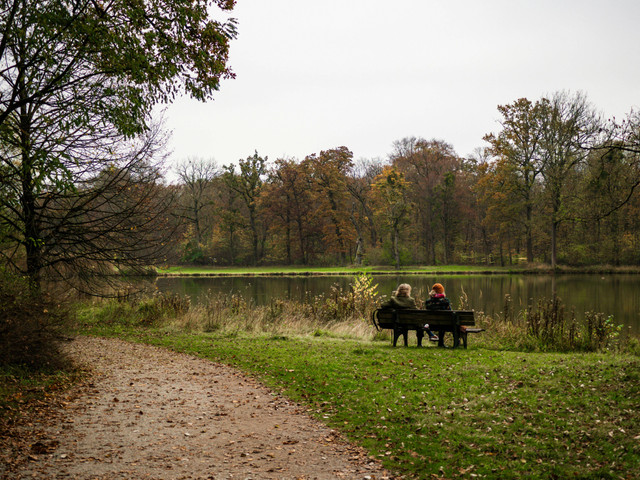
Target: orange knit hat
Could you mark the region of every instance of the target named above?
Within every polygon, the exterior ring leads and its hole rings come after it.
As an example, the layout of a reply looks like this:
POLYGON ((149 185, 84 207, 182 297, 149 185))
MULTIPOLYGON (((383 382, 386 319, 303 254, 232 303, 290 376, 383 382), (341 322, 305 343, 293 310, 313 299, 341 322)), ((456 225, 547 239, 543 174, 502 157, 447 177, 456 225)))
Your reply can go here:
POLYGON ((444 290, 445 292, 443 285, 439 283, 435 283, 432 288, 432 290, 436 292, 438 294, 444 294, 444 290))

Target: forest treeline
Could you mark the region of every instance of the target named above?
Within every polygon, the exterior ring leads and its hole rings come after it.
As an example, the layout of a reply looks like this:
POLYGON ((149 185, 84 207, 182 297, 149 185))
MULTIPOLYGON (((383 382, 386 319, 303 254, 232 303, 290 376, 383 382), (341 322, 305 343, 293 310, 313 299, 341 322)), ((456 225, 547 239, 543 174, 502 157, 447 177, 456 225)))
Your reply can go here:
POLYGON ((235 164, 220 167, 212 160, 193 158, 183 161, 175 171, 179 180, 172 188, 177 199, 172 215, 176 230, 171 260, 199 264, 226 265, 290 264, 313 265, 369 264, 374 265, 429 265, 457 263, 503 265, 526 262, 575 265, 640 263, 640 197, 635 189, 640 181, 639 116, 633 112, 622 122, 604 121, 584 95, 561 92, 534 102, 523 98, 499 107, 501 130, 485 135, 485 145, 468 158, 459 157, 452 146, 443 140, 408 137, 395 141, 386 159, 356 159, 345 145, 313 153, 303 159, 281 158, 272 161, 256 152, 235 164))

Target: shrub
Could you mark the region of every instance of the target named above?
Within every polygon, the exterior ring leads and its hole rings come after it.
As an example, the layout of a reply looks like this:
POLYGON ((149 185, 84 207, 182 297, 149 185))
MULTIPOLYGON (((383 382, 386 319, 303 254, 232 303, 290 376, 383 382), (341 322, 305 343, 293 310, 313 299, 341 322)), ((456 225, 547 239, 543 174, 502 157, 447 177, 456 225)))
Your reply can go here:
POLYGON ((19 365, 34 369, 62 367, 66 362, 59 345, 63 338, 62 331, 70 319, 70 310, 63 304, 53 301, 50 296, 34 289, 26 278, 12 274, 4 270, 0 270, 0 365, 19 365))
POLYGON ((318 321, 325 322, 355 318, 366 321, 370 318, 372 311, 376 308, 377 284, 372 284, 373 280, 372 277, 366 274, 356 275, 347 290, 336 284, 330 288, 330 292, 326 295, 318 295, 314 297, 309 301, 310 309, 309 313, 315 317, 318 321))

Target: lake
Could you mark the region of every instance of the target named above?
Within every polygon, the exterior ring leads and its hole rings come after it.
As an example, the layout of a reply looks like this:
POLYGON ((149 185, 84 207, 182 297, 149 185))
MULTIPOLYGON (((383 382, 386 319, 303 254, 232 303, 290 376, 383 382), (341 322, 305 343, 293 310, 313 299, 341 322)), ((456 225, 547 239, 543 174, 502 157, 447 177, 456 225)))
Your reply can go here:
MULTIPOLYGON (((459 304, 459 299, 464 292, 468 298, 468 306, 474 310, 492 314, 503 311, 506 294, 510 295, 516 311, 543 298, 550 299, 554 291, 566 306, 567 313, 574 307, 578 318, 586 311, 601 312, 614 317, 616 323, 629 326, 633 333, 640 334, 640 275, 626 274, 604 275, 586 274, 582 275, 403 275, 391 275, 373 276, 374 284, 378 284, 378 294, 387 295, 400 283, 410 283, 413 288, 413 296, 422 301, 427 295, 432 284, 438 281, 445 286, 447 295, 455 307, 459 304)), ((346 289, 353 280, 351 276, 220 276, 216 277, 158 277, 155 284, 160 291, 177 293, 190 296, 195 303, 207 292, 216 293, 222 292, 238 294, 258 305, 267 304, 274 298, 299 300, 330 292, 331 286, 337 284, 346 289)))

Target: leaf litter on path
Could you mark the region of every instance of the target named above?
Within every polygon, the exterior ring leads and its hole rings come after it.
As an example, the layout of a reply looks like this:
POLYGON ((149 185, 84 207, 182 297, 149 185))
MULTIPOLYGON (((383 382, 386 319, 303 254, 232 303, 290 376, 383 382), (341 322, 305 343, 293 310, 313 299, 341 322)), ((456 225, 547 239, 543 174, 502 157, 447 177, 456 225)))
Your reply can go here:
POLYGON ((305 409, 272 392, 256 380, 228 366, 150 346, 131 343, 116 339, 78 337, 66 347, 76 360, 90 367, 93 375, 68 402, 61 402, 54 414, 38 419, 37 425, 23 425, 21 434, 31 448, 3 473, 10 479, 64 478, 85 479, 286 479, 391 479, 391 475, 361 449, 347 442, 336 432, 306 414, 305 409))

